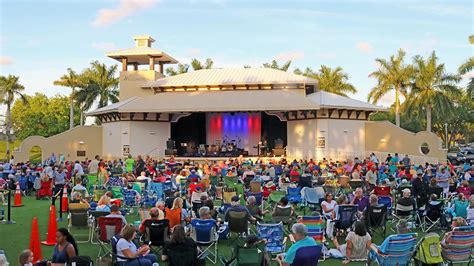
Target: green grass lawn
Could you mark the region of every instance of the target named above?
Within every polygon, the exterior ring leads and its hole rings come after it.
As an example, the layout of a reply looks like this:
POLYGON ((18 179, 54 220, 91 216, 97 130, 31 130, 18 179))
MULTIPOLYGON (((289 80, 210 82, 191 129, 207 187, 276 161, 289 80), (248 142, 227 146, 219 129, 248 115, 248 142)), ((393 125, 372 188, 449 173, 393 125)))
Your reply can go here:
MULTIPOLYGON (((19 208, 12 208, 12 220, 16 221, 16 224, 0 224, 0 249, 4 250, 11 265, 15 265, 19 254, 22 250, 28 248, 31 229, 32 218, 36 216, 38 220, 40 236, 41 241, 45 240, 49 218, 49 212, 50 200, 37 200, 32 196, 23 198, 24 206, 19 208)), ((89 256, 95 260, 100 246, 87 243, 85 244, 79 244, 79 249, 80 255, 85 255, 89 256)), ((230 241, 219 241, 219 255, 230 257, 231 247, 234 243, 230 241)), ((52 258, 53 247, 46 246, 42 245, 41 247, 43 258, 52 258)), ((329 259, 319 264, 322 265, 342 265, 341 260, 329 259)), ((383 237, 379 235, 372 236, 374 243, 379 244, 383 241, 383 237)), ((138 216, 132 215, 127 217, 128 222, 132 222, 138 220, 138 216)), ((66 221, 58 222, 58 227, 66 227, 66 221)), ((424 233, 421 230, 417 230, 419 240, 424 233)), ((362 263, 350 262, 350 265, 365 265, 362 263)), ((387 234, 394 233, 387 229, 387 234)), ((6 205, 1 207, 6 210, 6 205)), ((63 219, 66 220, 66 214, 63 219)), ((80 233, 81 231, 74 231, 80 233)), ((57 203, 57 209, 59 208, 57 203)))

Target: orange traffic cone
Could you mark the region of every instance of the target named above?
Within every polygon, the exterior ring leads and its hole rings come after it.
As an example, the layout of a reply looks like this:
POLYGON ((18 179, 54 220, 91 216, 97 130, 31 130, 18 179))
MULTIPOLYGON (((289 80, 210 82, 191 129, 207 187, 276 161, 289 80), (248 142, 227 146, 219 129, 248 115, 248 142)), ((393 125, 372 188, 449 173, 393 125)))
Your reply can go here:
POLYGON ((50 216, 48 228, 47 237, 46 241, 42 241, 41 243, 45 245, 51 246, 56 244, 56 236, 55 238, 57 226, 56 221, 56 217, 55 206, 53 205, 51 205, 50 212, 50 216))
POLYGON ((21 191, 20 188, 19 183, 17 183, 16 188, 15 194, 14 197, 14 205, 11 207, 21 207, 23 206, 22 201, 21 191))
POLYGON ((68 212, 68 200, 67 189, 67 185, 64 185, 63 191, 62 202, 62 212, 64 213, 68 212))
POLYGON ((33 264, 43 259, 42 257, 40 241, 38 227, 37 217, 34 217, 32 223, 32 227, 31 231, 29 248, 33 253, 33 264))

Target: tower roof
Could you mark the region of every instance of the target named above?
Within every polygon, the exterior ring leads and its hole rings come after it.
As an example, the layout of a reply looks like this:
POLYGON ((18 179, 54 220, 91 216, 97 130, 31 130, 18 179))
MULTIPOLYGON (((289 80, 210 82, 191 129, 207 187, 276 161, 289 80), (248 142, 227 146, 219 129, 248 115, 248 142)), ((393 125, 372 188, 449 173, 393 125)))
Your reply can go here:
POLYGON ((160 50, 152 48, 152 43, 156 41, 149 35, 139 35, 132 38, 135 40, 135 47, 111 52, 107 53, 107 56, 121 62, 122 58, 128 58, 128 63, 132 64, 135 63, 141 65, 149 63, 150 57, 155 58, 155 62, 161 62, 167 64, 175 64, 179 62, 171 56, 160 50))

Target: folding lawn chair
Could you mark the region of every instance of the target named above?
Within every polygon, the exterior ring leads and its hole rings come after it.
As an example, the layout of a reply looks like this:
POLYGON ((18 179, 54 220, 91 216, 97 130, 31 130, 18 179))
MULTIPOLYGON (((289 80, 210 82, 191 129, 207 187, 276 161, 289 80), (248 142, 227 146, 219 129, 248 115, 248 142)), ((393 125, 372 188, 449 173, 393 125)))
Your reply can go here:
POLYGON ((153 191, 155 194, 157 199, 159 200, 163 199, 163 184, 161 183, 153 182, 149 184, 149 190, 153 191))
POLYGON ((251 247, 247 247, 236 245, 233 249, 232 258, 226 259, 221 256, 220 259, 222 265, 227 266, 259 266, 263 265, 264 261, 264 250, 258 247, 253 246, 251 247))
POLYGON ((391 216, 392 214, 392 198, 389 196, 384 196, 380 195, 382 196, 378 196, 378 204, 382 204, 386 206, 387 206, 387 216, 391 216))
MULTIPOLYGON (((299 217, 298 221, 296 222, 304 224, 308 230, 308 232, 307 236, 312 237, 316 242, 316 243, 322 247, 324 244, 324 239, 323 220, 322 216, 318 215, 316 216, 305 216, 299 217)), ((325 254, 320 252, 320 256, 317 257, 316 256, 317 260, 322 259, 323 261, 326 259, 325 254)))
POLYGON ((98 218, 100 217, 104 217, 109 214, 110 214, 110 212, 102 211, 89 211, 89 214, 92 221, 92 230, 92 235, 90 240, 92 244, 99 244, 98 242, 94 242, 94 235, 99 235, 93 233, 94 232, 98 233, 99 230, 98 225, 98 218))
POLYGON ((286 246, 285 245, 286 239, 284 236, 283 223, 269 224, 264 224, 257 222, 257 237, 260 239, 264 239, 267 241, 266 246, 266 250, 269 254, 274 255, 279 254, 285 251, 286 246))
POLYGON ((434 228, 435 227, 441 228, 442 227, 441 223, 441 219, 442 219, 444 214, 443 209, 444 209, 444 205, 442 201, 441 200, 438 204, 434 204, 430 202, 427 202, 425 206, 425 211, 423 216, 422 217, 422 225, 423 231, 427 232, 434 228))
POLYGON ((116 186, 110 186, 108 190, 112 192, 112 197, 115 199, 123 199, 122 187, 116 186))
POLYGON ((231 204, 231 201, 232 197, 237 195, 235 188, 224 188, 223 195, 223 204, 231 204))
POLYGON ((382 204, 377 204, 379 205, 373 206, 369 205, 366 210, 364 214, 364 221, 366 225, 366 228, 371 232, 372 236, 377 229, 381 229, 381 231, 383 235, 384 238, 386 234, 387 209, 387 206, 382 204))
POLYGON ((81 243, 87 243, 91 241, 92 235, 92 225, 89 218, 88 209, 86 208, 82 208, 84 205, 80 203, 71 203, 69 204, 68 227, 68 231, 75 236, 76 242, 81 243), (82 229, 87 229, 88 231, 87 236, 87 240, 78 240, 79 236, 82 236, 86 234, 79 234, 76 232, 72 232, 73 228, 82 229))
POLYGON ((442 254, 444 261, 451 265, 461 263, 466 263, 469 265, 474 258, 474 226, 464 226, 453 228, 452 232, 447 232, 451 234, 449 237, 445 237, 445 242, 441 244, 442 254))
POLYGON ((321 205, 320 205, 323 198, 320 198, 318 190, 323 188, 319 187, 319 188, 316 187, 312 188, 306 187, 301 190, 302 200, 303 212, 305 215, 306 211, 306 207, 308 207, 313 211, 321 211, 321 205))
POLYGON ((297 204, 302 202, 301 192, 301 188, 299 187, 294 188, 290 187, 289 187, 287 191, 287 197, 290 203, 293 204, 297 204))
POLYGON ((215 220, 205 220, 195 219, 191 221, 192 230, 191 231, 191 236, 198 246, 198 250, 199 252, 198 257, 205 255, 206 257, 211 263, 216 264, 218 257, 218 240, 219 236, 217 230, 217 225, 215 220))
POLYGON ((143 243, 150 243, 149 245, 157 255, 161 249, 169 239, 168 233, 169 229, 169 219, 164 219, 162 220, 145 220, 144 225, 144 233, 141 238, 143 243))
POLYGON ((247 217, 247 213, 243 211, 241 212, 233 211, 229 211, 228 216, 228 224, 230 232, 233 233, 237 234, 237 236, 247 236, 249 233, 249 225, 247 217))
POLYGON ((321 256, 322 252, 322 245, 315 245, 313 246, 307 246, 298 248, 295 255, 293 262, 291 265, 294 266, 304 265, 305 266, 316 266, 318 265, 318 261, 321 256))
POLYGON ((108 247, 111 242, 112 237, 120 233, 123 225, 123 222, 121 218, 113 217, 99 217, 97 220, 99 229, 97 238, 100 246, 98 255, 96 256, 99 258, 112 254, 112 249, 108 247))
POLYGON ((409 264, 416 249, 416 243, 417 233, 408 233, 410 234, 391 235, 386 238, 380 246, 372 244, 371 249, 369 256, 368 265, 371 265, 371 262, 375 262, 378 265, 396 265, 400 266, 409 264))
POLYGON ((151 207, 155 207, 157 201, 157 197, 155 195, 153 191, 149 190, 143 190, 141 195, 143 196, 140 199, 140 207, 151 208, 151 207))
POLYGON ((334 220, 334 225, 335 231, 339 231, 344 237, 347 233, 347 230, 351 228, 356 219, 358 205, 339 205, 338 208, 338 212, 337 216, 338 218, 334 220))
POLYGON ((131 210, 131 213, 133 213, 133 208, 138 208, 138 194, 136 190, 124 188, 122 191, 124 201, 124 205, 127 209, 131 210))
POLYGON ((426 234, 418 244, 414 258, 415 262, 426 264, 433 264, 438 265, 444 262, 441 252, 441 248, 440 237, 437 233, 431 232, 426 234))

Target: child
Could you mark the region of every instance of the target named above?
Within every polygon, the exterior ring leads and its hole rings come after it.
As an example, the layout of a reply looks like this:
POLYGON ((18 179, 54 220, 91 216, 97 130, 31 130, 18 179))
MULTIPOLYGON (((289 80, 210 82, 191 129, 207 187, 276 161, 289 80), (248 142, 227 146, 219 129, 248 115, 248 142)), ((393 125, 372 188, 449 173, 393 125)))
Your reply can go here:
POLYGON ((21 252, 19 259, 20 266, 33 266, 33 253, 31 250, 27 249, 21 252))

